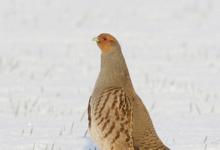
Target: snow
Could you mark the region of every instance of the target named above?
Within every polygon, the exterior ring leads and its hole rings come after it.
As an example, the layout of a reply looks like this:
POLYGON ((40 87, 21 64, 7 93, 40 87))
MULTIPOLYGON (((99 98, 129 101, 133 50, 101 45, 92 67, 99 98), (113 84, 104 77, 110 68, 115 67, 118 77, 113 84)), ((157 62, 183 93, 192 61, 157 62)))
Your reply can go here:
POLYGON ((101 32, 109 32, 116 36, 121 43, 135 88, 149 110, 156 129, 162 140, 173 150, 216 150, 220 149, 220 34, 220 19, 219 0, 136 0, 132 1, 120 0, 103 1, 99 0, 36 0, 6 0, 0 0, 0 7, 0 143, 0 150, 83 150, 96 149, 87 132, 87 117, 85 112, 87 107, 88 99, 91 93, 99 70, 100 60, 100 53, 95 43, 90 40, 101 32))

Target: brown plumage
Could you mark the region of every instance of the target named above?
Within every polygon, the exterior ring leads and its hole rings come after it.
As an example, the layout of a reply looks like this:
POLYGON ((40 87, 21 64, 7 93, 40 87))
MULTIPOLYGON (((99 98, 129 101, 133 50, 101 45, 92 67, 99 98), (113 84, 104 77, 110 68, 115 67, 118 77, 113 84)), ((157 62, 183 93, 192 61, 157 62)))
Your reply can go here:
POLYGON ((97 145, 101 150, 169 150, 161 141, 157 135, 155 131, 151 120, 147 110, 141 100, 137 95, 133 87, 127 67, 126 63, 122 54, 120 46, 118 42, 112 35, 105 33, 99 35, 96 39, 97 44, 101 50, 101 69, 92 94, 89 101, 88 111, 89 129, 92 138, 97 145))

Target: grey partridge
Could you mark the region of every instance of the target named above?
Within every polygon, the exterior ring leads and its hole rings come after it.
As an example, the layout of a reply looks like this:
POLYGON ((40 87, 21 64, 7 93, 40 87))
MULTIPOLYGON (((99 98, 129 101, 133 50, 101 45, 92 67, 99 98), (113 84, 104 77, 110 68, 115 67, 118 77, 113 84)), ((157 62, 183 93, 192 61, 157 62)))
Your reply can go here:
POLYGON ((101 150, 169 150, 169 148, 164 145, 158 136, 153 126, 151 119, 147 110, 142 101, 138 96, 135 91, 132 84, 125 60, 122 53, 121 48, 117 40, 111 34, 103 33, 94 39, 101 50, 101 67, 100 72, 93 91, 89 101, 88 110, 89 131, 92 139, 97 145, 101 150))

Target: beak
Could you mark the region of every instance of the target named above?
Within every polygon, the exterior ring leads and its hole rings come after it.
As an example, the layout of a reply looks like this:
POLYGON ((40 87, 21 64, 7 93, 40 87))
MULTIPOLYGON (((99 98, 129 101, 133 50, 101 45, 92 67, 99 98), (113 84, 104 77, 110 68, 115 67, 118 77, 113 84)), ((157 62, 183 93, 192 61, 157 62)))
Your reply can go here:
POLYGON ((93 39, 92 37, 92 41, 99 42, 99 41, 98 37, 94 37, 93 39))

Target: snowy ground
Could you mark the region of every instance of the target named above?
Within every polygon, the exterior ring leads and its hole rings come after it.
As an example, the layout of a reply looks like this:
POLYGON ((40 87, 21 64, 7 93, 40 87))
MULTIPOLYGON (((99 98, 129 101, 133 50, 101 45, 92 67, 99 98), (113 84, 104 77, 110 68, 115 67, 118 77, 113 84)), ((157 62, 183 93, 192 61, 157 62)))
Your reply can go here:
POLYGON ((165 143, 173 150, 220 150, 220 23, 220 0, 135 0, 131 1, 119 0, 100 1, 96 0, 78 0, 0 0, 0 150, 91 150, 95 148, 86 132, 87 126, 87 117, 84 113, 98 73, 100 60, 99 51, 95 43, 90 40, 101 32, 110 32, 118 38, 123 48, 133 82, 137 92, 144 101, 149 110, 158 133, 165 143))

